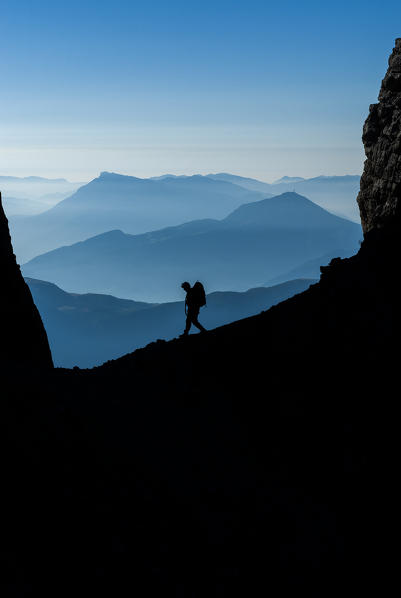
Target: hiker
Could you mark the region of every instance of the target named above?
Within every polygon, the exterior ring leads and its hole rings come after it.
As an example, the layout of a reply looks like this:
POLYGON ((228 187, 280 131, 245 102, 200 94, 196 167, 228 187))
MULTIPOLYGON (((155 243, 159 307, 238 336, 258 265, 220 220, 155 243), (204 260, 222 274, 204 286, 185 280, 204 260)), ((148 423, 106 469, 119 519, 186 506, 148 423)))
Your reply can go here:
POLYGON ((186 327, 183 334, 180 336, 187 336, 192 324, 202 332, 206 332, 206 329, 199 323, 198 318, 200 307, 206 305, 206 297, 203 285, 198 280, 193 287, 187 282, 183 282, 181 286, 186 293, 185 305, 186 321, 186 327))

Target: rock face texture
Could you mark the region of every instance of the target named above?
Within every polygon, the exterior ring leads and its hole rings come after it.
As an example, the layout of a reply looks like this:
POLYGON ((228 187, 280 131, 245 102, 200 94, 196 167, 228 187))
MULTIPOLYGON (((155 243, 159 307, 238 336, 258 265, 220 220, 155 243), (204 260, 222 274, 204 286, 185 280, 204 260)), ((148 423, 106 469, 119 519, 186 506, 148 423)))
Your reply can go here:
POLYGON ((51 354, 46 333, 38 311, 33 301, 30 291, 23 278, 13 252, 7 219, 3 210, 0 192, 0 269, 2 282, 0 297, 1 336, 0 353, 0 367, 4 368, 16 364, 49 368, 53 366, 51 354))
POLYGON ((365 149, 366 159, 357 201, 359 205, 363 229, 365 234, 375 229, 391 228, 399 231, 401 223, 401 38, 396 38, 395 47, 389 59, 389 68, 383 80, 379 96, 379 103, 371 105, 369 115, 365 123, 362 137, 365 149))

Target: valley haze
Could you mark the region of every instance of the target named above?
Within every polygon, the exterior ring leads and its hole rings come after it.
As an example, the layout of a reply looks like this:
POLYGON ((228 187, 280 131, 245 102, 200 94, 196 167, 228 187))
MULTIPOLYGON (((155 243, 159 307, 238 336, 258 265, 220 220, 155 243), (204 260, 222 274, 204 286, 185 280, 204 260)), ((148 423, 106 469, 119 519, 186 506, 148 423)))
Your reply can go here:
POLYGON ((297 193, 288 192, 274 197, 243 204, 221 220, 209 219, 198 220, 138 235, 127 234, 119 230, 110 231, 66 247, 62 247, 41 255, 24 264, 22 270, 25 276, 53 282, 68 291, 105 293, 136 300, 154 302, 177 300, 180 296, 180 285, 183 280, 191 280, 194 276, 204 281, 207 291, 230 290, 245 291, 251 287, 263 285, 267 281, 320 256, 333 257, 352 255, 358 248, 361 237, 360 225, 334 215, 297 193))

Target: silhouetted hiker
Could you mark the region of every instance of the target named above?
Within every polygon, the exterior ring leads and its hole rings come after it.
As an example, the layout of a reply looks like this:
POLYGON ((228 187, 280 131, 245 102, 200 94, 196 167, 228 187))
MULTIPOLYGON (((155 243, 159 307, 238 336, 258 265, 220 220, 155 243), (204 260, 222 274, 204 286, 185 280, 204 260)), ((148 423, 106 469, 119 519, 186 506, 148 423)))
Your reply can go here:
POLYGON ((181 286, 186 292, 185 306, 186 320, 186 327, 183 334, 180 336, 187 336, 192 324, 202 332, 206 332, 206 329, 199 323, 198 318, 200 307, 206 304, 206 298, 204 288, 200 282, 196 282, 193 287, 187 282, 183 282, 181 286))

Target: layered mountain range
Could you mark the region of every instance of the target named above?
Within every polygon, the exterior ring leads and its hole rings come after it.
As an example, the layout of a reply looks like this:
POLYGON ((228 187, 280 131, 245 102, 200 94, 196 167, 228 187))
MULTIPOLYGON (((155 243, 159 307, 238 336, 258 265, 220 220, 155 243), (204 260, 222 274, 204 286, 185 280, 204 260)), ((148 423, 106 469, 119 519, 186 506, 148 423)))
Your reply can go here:
MULTIPOLYGON (((356 175, 334 176, 320 176, 307 179, 300 177, 285 176, 271 184, 254 179, 226 173, 207 174, 205 177, 218 181, 225 181, 252 191, 262 192, 266 198, 269 195, 276 195, 287 192, 296 192, 309 198, 322 207, 336 214, 350 219, 358 223, 360 219, 358 208, 355 202, 355 197, 358 192, 360 177, 356 175)), ((185 180, 185 176, 164 175, 156 178, 158 180, 172 178, 185 180)))
MULTIPOLYGON (((22 262, 54 248, 86 239, 94 235, 116 229, 132 234, 142 233, 200 218, 223 218, 240 205, 288 192, 299 192, 330 212, 359 222, 359 217, 355 212, 354 198, 359 187, 359 176, 321 177, 306 180, 294 177, 286 177, 273 185, 252 179, 224 173, 206 175, 180 176, 167 175, 147 179, 143 179, 104 172, 90 183, 80 186, 76 192, 62 201, 64 195, 45 195, 33 201, 14 193, 7 195, 7 212, 13 216, 10 221, 16 254, 22 262), (31 216, 15 216, 27 210, 31 216), (45 204, 50 207, 56 203, 54 207, 43 212, 45 204)), ((30 178, 21 180, 26 187, 29 183, 30 178)), ((63 183, 59 182, 60 188, 64 190, 63 183)))
POLYGON ((73 183, 64 179, 50 179, 33 176, 26 177, 0 176, 0 185, 3 195, 3 204, 8 217, 22 216, 38 214, 49 209, 60 201, 74 193, 83 183, 73 183))
POLYGON ((161 180, 143 179, 111 173, 103 172, 99 177, 78 189, 75 193, 44 213, 26 218, 14 219, 12 223, 17 255, 22 262, 41 253, 65 245, 84 240, 92 236, 121 227, 126 233, 137 234, 199 218, 221 218, 242 204, 266 197, 262 193, 249 190, 225 181, 216 181, 200 176, 186 177, 179 179, 169 177, 161 180))
POLYGON ((136 300, 155 302, 177 300, 180 296, 180 285, 182 281, 196 277, 203 281, 209 292, 217 290, 246 290, 251 287, 263 285, 269 279, 282 275, 289 270, 301 266, 307 261, 325 256, 326 263, 333 257, 352 255, 358 248, 362 236, 360 226, 329 213, 306 198, 294 193, 286 193, 279 196, 243 205, 222 220, 201 220, 140 235, 128 235, 119 230, 106 233, 68 247, 63 247, 33 259, 22 267, 25 276, 50 281, 69 291, 107 293, 136 300))

